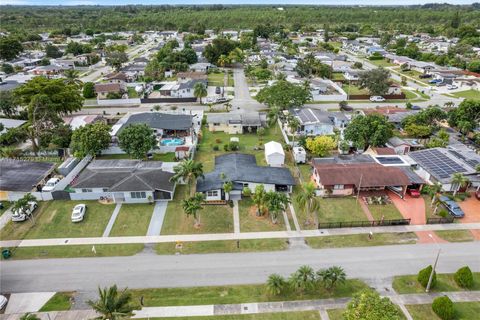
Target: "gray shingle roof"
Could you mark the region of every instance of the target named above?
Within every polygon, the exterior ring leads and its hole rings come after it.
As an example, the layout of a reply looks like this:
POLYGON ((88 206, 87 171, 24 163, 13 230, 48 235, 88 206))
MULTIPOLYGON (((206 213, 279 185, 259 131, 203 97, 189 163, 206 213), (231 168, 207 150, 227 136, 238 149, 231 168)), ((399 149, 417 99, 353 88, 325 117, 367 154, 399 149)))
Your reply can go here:
POLYGON ((254 155, 234 153, 231 153, 215 157, 215 168, 213 172, 205 174, 205 178, 199 178, 197 181, 197 191, 200 192, 222 188, 224 182, 228 181, 237 182, 247 182, 265 184, 292 185, 296 184, 291 172, 287 168, 269 167, 258 166, 254 155), (222 173, 224 177, 222 180, 222 173))
POLYGON ((132 114, 125 123, 119 131, 119 132, 124 128, 130 124, 144 123, 151 127, 156 129, 179 130, 189 130, 192 126, 193 115, 175 114, 171 114, 155 112, 146 112, 144 113, 132 114))
POLYGON ((38 162, 19 160, 2 158, 0 161, 0 190, 7 191, 29 192, 49 174, 52 172, 55 167, 55 163, 43 162, 38 162))

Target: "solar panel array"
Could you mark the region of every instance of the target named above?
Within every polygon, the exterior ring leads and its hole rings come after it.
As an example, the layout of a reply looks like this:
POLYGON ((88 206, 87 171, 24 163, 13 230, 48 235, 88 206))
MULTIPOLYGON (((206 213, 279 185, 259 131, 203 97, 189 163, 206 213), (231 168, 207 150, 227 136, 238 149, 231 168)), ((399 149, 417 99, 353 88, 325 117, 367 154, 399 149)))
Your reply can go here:
POLYGON ((434 176, 441 178, 447 178, 454 173, 463 172, 468 171, 463 167, 438 150, 436 149, 429 149, 410 153, 409 155, 423 166, 427 168, 432 172, 434 176))
POLYGON ((449 150, 449 152, 458 158, 462 160, 474 168, 479 164, 480 164, 480 161, 476 160, 477 159, 468 158, 464 156, 458 152, 454 150, 449 150))
POLYGON ((382 164, 403 164, 404 162, 398 157, 378 157, 377 155, 376 159, 382 164))

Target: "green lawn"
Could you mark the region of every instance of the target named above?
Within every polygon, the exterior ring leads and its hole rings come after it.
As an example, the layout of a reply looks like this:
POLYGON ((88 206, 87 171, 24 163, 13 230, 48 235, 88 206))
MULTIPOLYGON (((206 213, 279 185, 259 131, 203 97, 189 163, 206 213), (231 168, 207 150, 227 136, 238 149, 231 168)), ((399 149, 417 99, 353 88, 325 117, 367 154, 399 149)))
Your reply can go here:
POLYGON ((267 215, 259 217, 255 215, 256 209, 251 198, 245 198, 239 202, 240 228, 240 232, 250 232, 273 231, 285 231, 286 229, 283 215, 279 213, 276 225, 272 222, 271 218, 267 215))
POLYGON ((71 299, 73 296, 73 292, 58 292, 49 300, 48 300, 46 304, 42 306, 42 308, 38 311, 42 312, 57 311, 63 311, 70 310, 71 306, 72 306, 71 299))
POLYGON ((143 244, 118 244, 113 245, 95 245, 96 254, 92 253, 92 245, 81 245, 59 246, 31 247, 19 247, 12 249, 12 255, 11 259, 17 260, 34 259, 71 258, 84 257, 96 257, 119 256, 131 256, 143 250, 144 246, 143 244))
POLYGON ((320 198, 319 222, 332 222, 359 221, 363 221, 367 220, 367 218, 361 207, 359 203, 357 204, 356 197, 344 197, 340 198, 320 198))
POLYGON ((224 74, 223 72, 217 73, 213 73, 213 72, 208 74, 208 85, 211 86, 218 86, 223 87, 224 85, 224 74))
POLYGON ((327 248, 352 247, 373 246, 400 244, 415 244, 417 240, 416 235, 412 232, 404 232, 400 233, 374 233, 372 239, 369 239, 368 234, 341 235, 335 236, 311 237, 305 238, 309 246, 316 249, 327 248))
POLYGON ((333 81, 338 80, 345 80, 345 77, 344 79, 343 73, 335 72, 333 74, 332 72, 332 76, 331 80, 333 81))
POLYGON ((254 314, 232 315, 207 316, 193 317, 185 317, 163 318, 149 318, 149 320, 319 320, 321 319, 320 315, 318 311, 300 311, 298 312, 289 312, 267 313, 254 314))
POLYGON ((330 309, 332 310, 327 310, 327 312, 329 316, 330 320, 343 320, 343 314, 345 311, 345 309, 330 309))
POLYGON ((109 236, 145 236, 147 232, 150 221, 153 213, 154 205, 146 203, 148 204, 123 204, 117 217, 109 236))
POLYGON ((13 204, 11 202, 7 201, 0 201, 0 203, 4 204, 3 205, 3 208, 0 209, 0 216, 4 214, 3 213, 13 204))
MULTIPOLYGON (((152 161, 176 162, 174 161, 176 161, 174 152, 171 152, 162 154, 155 153, 154 152, 152 161)), ((126 154, 104 154, 106 155, 102 155, 95 157, 98 159, 103 160, 107 160, 128 159, 133 159, 130 155, 126 154)))
MULTIPOLYGON (((455 302, 454 304, 455 312, 456 310, 455 320, 469 320, 476 319, 480 313, 480 302, 455 302)), ((431 304, 425 304, 421 305, 407 305, 406 307, 414 320, 440 320, 440 319, 431 308, 431 304)))
POLYGON ((403 219, 403 217, 394 204, 390 203, 389 204, 381 205, 376 204, 374 205, 370 205, 369 203, 368 207, 371 213, 375 220, 381 220, 383 216, 384 220, 396 219, 403 219))
POLYGON ((215 241, 183 242, 181 248, 176 248, 176 243, 160 243, 155 245, 156 253, 162 255, 166 255, 179 253, 184 254, 195 254, 218 253, 250 252, 261 251, 278 251, 287 249, 287 244, 286 239, 251 239, 247 240, 239 240, 239 247, 237 247, 237 241, 233 240, 215 241))
POLYGON ((186 199, 187 187, 183 185, 178 185, 176 189, 174 200, 169 202, 167 208, 165 217, 161 233, 162 235, 171 234, 187 234, 210 233, 229 233, 233 232, 233 209, 227 205, 205 205, 200 212, 201 228, 194 228, 194 221, 193 217, 187 216, 184 212, 182 206, 182 199, 186 199))
POLYGON ((480 91, 471 89, 469 90, 456 92, 450 94, 452 95, 459 98, 474 99, 480 99, 480 91))
POLYGON ((366 284, 359 280, 353 279, 349 279, 343 284, 338 285, 336 289, 330 292, 319 286, 315 290, 302 294, 291 291, 279 296, 272 296, 267 293, 265 284, 222 286, 194 287, 186 288, 165 288, 151 289, 131 290, 134 301, 139 301, 140 296, 144 296, 144 304, 146 307, 165 306, 199 305, 212 304, 232 304, 256 302, 279 301, 319 299, 343 297, 349 297, 358 292, 367 288, 366 284))
POLYGON ((411 91, 410 90, 402 89, 402 91, 405 95, 407 100, 408 98, 409 100, 413 99, 416 99, 417 97, 417 95, 411 91))
POLYGON ((436 234, 443 239, 448 241, 451 242, 461 242, 474 241, 474 238, 472 234, 469 230, 438 230, 440 231, 435 231, 436 234))
MULTIPOLYGON (((416 293, 422 293, 426 290, 417 282, 417 275, 407 275, 403 276, 398 276, 394 277, 393 283, 393 287, 396 292, 401 294, 416 293)), ((454 280, 453 274, 437 274, 437 281, 436 286, 431 289, 432 292, 464 291, 467 289, 459 287, 454 280)), ((474 287, 469 290, 476 291, 480 290, 480 273, 474 273, 474 287)))
POLYGON ((136 91, 134 87, 129 87, 127 88, 128 92, 128 98, 137 98, 139 97, 137 92, 136 91))
POLYGON ((395 66, 395 64, 389 62, 385 59, 380 59, 382 60, 368 60, 368 62, 378 67, 388 67, 395 66))
POLYGON ((298 168, 299 168, 302 179, 304 183, 310 181, 311 179, 313 169, 311 165, 309 164, 298 164, 298 168))
POLYGON ((358 86, 351 84, 346 83, 342 85, 342 89, 349 95, 368 95, 369 93, 368 89, 360 89, 358 86))

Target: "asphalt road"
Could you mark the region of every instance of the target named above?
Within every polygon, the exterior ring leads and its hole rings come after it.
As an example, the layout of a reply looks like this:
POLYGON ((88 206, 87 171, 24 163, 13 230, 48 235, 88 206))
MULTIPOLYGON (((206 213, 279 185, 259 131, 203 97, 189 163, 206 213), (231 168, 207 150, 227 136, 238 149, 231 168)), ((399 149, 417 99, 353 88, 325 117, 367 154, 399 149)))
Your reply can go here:
MULTIPOLYGON (((433 263, 438 247, 433 244, 388 246, 313 250, 309 249, 301 249, 276 252, 192 255, 178 256, 159 256, 152 253, 125 257, 33 260, 13 261, 2 261, 0 274, 1 292, 76 291, 90 292, 96 290, 97 286, 106 286, 114 284, 131 288, 179 287, 215 285, 263 283, 269 274, 274 273, 288 275, 302 265, 310 265, 316 269, 334 265, 342 266, 350 277, 368 279, 384 279, 396 275, 413 274, 426 265, 433 263)), ((455 272, 460 266, 468 265, 475 271, 480 271, 480 242, 443 244, 438 266, 438 272, 455 272)))

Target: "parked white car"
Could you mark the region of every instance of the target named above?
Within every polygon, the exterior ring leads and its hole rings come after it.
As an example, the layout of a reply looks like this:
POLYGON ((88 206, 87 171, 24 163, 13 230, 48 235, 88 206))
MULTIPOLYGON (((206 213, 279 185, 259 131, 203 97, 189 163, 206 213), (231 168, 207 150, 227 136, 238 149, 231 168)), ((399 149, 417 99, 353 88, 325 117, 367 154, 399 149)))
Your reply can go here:
POLYGON ((55 186, 60 180, 61 179, 56 178, 52 178, 47 181, 47 182, 42 188, 42 192, 49 192, 54 190, 55 186))
POLYGON ((30 216, 31 216, 38 206, 37 202, 31 201, 32 202, 28 202, 28 208, 24 209, 25 210, 17 209, 13 211, 11 220, 14 222, 20 222, 24 221, 30 216))
POLYGON ((6 305, 8 301, 8 300, 4 295, 0 295, 0 310, 4 310, 3 309, 6 305))
POLYGON ((458 89, 458 86, 449 84, 449 85, 446 86, 447 89, 450 90, 458 89))
POLYGON ((79 222, 83 221, 85 213, 86 213, 86 205, 84 204, 77 204, 73 209, 71 217, 71 221, 74 222, 79 222))
POLYGON ((384 97, 380 96, 371 96, 370 99, 371 102, 384 102, 386 99, 384 97))

